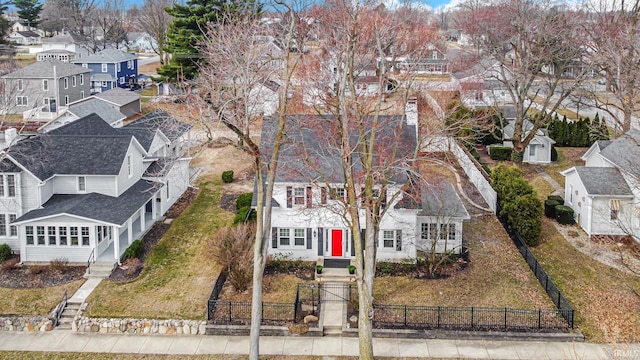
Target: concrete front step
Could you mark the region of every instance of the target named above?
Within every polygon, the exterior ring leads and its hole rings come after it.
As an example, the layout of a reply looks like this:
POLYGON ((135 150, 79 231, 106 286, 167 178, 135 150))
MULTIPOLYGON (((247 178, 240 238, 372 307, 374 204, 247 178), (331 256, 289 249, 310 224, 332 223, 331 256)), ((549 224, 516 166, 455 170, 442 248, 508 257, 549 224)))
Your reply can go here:
POLYGON ((84 278, 106 278, 110 276, 113 271, 115 267, 115 262, 113 263, 94 263, 90 265, 85 273, 84 278))
POLYGON ((355 275, 351 275, 345 267, 345 269, 329 268, 324 268, 322 274, 315 274, 316 279, 325 282, 347 283, 355 281, 355 275))
POLYGON ((342 336, 342 328, 340 327, 325 327, 327 326, 323 327, 323 335, 326 336, 342 336))

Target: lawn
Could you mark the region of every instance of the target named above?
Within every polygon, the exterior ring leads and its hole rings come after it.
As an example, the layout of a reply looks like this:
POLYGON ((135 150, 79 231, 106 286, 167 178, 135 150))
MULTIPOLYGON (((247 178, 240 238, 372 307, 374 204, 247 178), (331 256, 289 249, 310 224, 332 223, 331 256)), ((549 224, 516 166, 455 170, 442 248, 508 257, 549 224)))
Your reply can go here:
POLYGON ((588 150, 588 148, 576 147, 557 147, 558 155, 558 159, 557 161, 547 165, 541 165, 552 178, 562 186, 564 186, 564 177, 559 173, 574 166, 584 166, 584 161, 579 158, 588 150))
POLYGON ((557 285, 576 311, 576 324, 589 341, 614 343, 635 342, 640 341, 640 295, 634 292, 640 292, 640 277, 627 274, 596 261, 576 249, 559 234, 549 219, 544 218, 542 230, 543 244, 532 250, 557 285))
POLYGON ((375 279, 374 292, 375 301, 385 304, 399 304, 433 306, 463 306, 534 309, 540 308, 553 309, 553 305, 504 230, 495 216, 486 216, 480 219, 474 219, 464 224, 464 236, 470 251, 470 265, 465 269, 448 278, 438 279, 419 279, 404 277, 379 277, 375 279))
POLYGON ((200 192, 191 206, 184 211, 182 215, 173 221, 172 225, 157 245, 150 253, 145 263, 145 267, 140 277, 129 283, 118 283, 103 281, 87 300, 90 305, 86 315, 92 317, 112 317, 204 319, 206 315, 206 303, 220 269, 206 252, 207 240, 217 229, 230 223, 233 214, 218 207, 222 189, 222 184, 218 177, 209 177, 200 183, 200 192))
POLYGON ((0 313, 4 314, 25 315, 46 315, 59 303, 66 289, 70 298, 80 286, 84 283, 85 279, 81 279, 67 284, 52 287, 25 289, 18 289, 0 288, 0 313))

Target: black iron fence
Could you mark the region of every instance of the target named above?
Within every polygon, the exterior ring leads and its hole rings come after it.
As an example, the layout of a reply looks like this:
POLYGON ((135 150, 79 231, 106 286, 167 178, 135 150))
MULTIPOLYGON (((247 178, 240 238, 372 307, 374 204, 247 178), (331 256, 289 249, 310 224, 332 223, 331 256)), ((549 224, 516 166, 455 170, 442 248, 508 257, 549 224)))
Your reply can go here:
POLYGON ((518 232, 509 228, 504 217, 500 216, 501 209, 499 205, 497 205, 496 213, 503 226, 508 233, 517 248, 554 304, 559 312, 567 323, 569 328, 574 329, 574 321, 575 311, 549 276, 543 267, 538 261, 518 232))
MULTIPOLYGON (((251 322, 251 302, 234 302, 230 301, 216 300, 213 305, 213 312, 209 314, 209 319, 213 325, 249 325, 251 322)), ((275 303, 263 302, 262 307, 262 325, 282 325, 296 321, 296 304, 292 303, 275 303)))
POLYGON ((217 305, 217 301, 227 278, 227 274, 225 271, 221 271, 215 283, 207 303, 207 316, 209 321, 211 321, 217 305))
POLYGON ((528 310, 504 308, 448 307, 389 305, 374 304, 375 314, 373 324, 375 328, 400 329, 447 329, 451 330, 496 331, 545 332, 566 330, 569 325, 565 320, 561 310, 548 309, 544 310, 528 310))

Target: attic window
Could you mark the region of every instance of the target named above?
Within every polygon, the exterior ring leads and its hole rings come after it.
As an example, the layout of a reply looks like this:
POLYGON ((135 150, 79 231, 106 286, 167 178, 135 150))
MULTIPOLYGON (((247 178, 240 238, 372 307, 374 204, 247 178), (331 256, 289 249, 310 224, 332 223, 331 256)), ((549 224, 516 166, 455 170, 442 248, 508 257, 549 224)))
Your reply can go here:
POLYGON ((82 176, 79 176, 78 179, 78 191, 81 192, 85 192, 86 190, 86 177, 82 176))
POLYGON ((620 200, 611 200, 610 203, 610 219, 613 220, 618 220, 620 209, 620 200))
POLYGON ((127 172, 129 177, 133 176, 132 175, 132 171, 131 156, 129 153, 127 156, 127 172))

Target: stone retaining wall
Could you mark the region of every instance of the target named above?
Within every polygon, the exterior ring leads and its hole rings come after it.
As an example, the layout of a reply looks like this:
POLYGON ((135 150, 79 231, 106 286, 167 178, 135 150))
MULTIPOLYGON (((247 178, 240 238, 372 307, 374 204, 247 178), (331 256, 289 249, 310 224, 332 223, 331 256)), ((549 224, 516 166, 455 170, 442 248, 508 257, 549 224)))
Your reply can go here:
POLYGON ((95 318, 85 318, 83 317, 76 320, 72 323, 72 330, 81 333, 117 333, 121 334, 125 333, 138 334, 177 334, 204 335, 206 332, 206 321, 190 320, 162 320, 140 319, 117 319, 95 318))
POLYGON ((0 316, 0 331, 16 331, 23 332, 46 331, 52 330, 53 324, 49 318, 41 316, 0 316))

